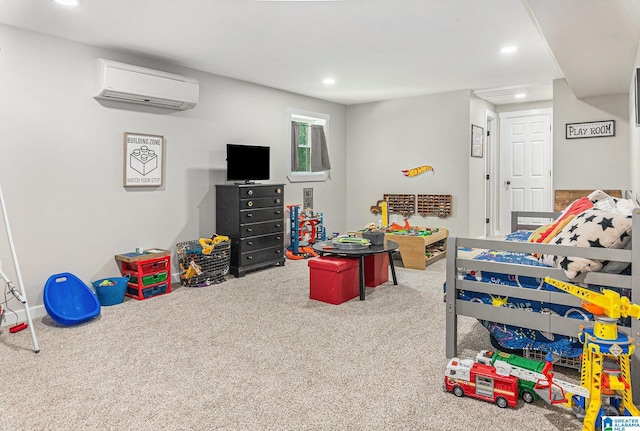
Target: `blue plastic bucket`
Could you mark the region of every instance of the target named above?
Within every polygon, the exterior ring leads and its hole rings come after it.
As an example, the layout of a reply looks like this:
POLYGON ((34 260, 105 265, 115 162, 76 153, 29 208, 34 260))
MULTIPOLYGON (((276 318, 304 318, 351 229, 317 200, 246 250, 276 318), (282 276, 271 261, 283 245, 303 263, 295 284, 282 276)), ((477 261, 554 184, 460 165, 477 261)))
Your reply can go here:
POLYGON ((98 300, 102 306, 109 306, 118 304, 123 302, 124 300, 126 289, 130 278, 128 275, 125 277, 114 277, 102 279, 93 282, 93 286, 98 300))

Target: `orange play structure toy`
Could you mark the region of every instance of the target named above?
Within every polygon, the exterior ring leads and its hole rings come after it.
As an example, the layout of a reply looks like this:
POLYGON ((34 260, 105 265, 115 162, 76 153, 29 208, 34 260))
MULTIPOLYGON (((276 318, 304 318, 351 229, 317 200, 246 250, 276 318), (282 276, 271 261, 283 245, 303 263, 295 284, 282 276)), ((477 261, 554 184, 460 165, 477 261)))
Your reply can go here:
POLYGON ((323 225, 323 213, 318 213, 314 214, 310 209, 301 213, 299 204, 287 205, 290 216, 290 244, 286 252, 287 259, 298 260, 318 256, 311 246, 317 241, 322 241, 326 240, 326 232, 323 225))

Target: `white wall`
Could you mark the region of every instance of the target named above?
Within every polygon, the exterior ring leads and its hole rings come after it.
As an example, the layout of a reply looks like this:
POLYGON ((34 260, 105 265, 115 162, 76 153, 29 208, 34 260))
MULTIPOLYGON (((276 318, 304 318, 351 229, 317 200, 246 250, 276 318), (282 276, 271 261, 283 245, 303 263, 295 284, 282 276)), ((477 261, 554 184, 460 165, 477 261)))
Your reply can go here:
MULTIPOLYGON (((469 90, 347 106, 347 227, 352 230, 361 229, 369 222, 377 223, 380 218, 369 211, 370 207, 383 198, 383 194, 453 194, 452 216, 443 220, 434 216, 423 217, 417 214, 410 218, 411 225, 449 228, 452 235, 467 236, 469 231, 470 93, 469 90), (427 172, 413 178, 405 177, 401 170, 430 164, 436 173, 427 172)), ((402 218, 398 215, 398 223, 402 223, 402 218)))
POLYGON ((616 189, 625 190, 631 188, 631 166, 628 161, 630 153, 629 118, 629 95, 614 95, 589 98, 578 100, 564 79, 554 80, 553 123, 553 138, 554 154, 553 158, 554 190, 571 189, 616 189), (615 137, 610 137, 579 139, 565 139, 565 124, 571 123, 598 121, 615 120, 615 137))
MULTIPOLYGON (((30 305, 36 307, 42 304, 42 291, 48 276, 69 271, 86 282, 119 274, 113 255, 144 247, 158 247, 174 251, 176 243, 215 233, 215 202, 214 185, 225 182, 225 145, 230 142, 272 146, 271 183, 285 183, 285 204, 302 203, 302 187, 314 187, 314 210, 324 212, 327 230, 345 231, 346 174, 345 161, 346 110, 345 106, 148 60, 7 27, 0 25, 0 148, 3 156, 0 174, 15 246, 30 305), (195 109, 181 112, 159 113, 133 105, 126 109, 107 108, 92 98, 92 60, 100 57, 196 77, 200 82, 200 102, 195 109), (288 107, 329 114, 331 121, 328 139, 332 169, 328 182, 288 184, 285 176, 285 114, 288 107), (122 183, 124 131, 163 135, 166 140, 166 168, 165 185, 159 188, 123 188, 122 183)), ((7 275, 16 280, 5 232, 0 230, 0 260, 7 275)), ((15 300, 11 307, 21 309, 15 300)))
MULTIPOLYGON (((629 94, 630 93, 628 110, 629 114, 630 153, 631 185, 632 190, 635 192, 636 198, 640 198, 640 128, 636 127, 636 107, 638 103, 637 96, 637 91, 635 81, 635 70, 630 72, 630 81, 631 79, 629 94)), ((635 64, 635 69, 640 68, 640 45, 639 43, 635 64)))

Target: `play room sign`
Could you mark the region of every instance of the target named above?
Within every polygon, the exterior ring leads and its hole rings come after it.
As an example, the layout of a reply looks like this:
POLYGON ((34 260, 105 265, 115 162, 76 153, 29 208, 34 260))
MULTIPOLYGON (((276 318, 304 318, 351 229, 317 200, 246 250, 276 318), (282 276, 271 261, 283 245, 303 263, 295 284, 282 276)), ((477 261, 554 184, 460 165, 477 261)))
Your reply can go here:
POLYGON ((615 136, 615 120, 608 120, 608 121, 573 123, 566 124, 566 139, 592 138, 593 137, 610 137, 615 136))

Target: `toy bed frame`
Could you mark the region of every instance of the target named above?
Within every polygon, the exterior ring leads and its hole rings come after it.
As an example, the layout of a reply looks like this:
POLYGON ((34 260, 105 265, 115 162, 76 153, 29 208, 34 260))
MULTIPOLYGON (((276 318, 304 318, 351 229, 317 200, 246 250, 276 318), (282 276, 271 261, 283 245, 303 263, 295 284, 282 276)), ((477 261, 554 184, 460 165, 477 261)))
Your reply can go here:
MULTIPOLYGON (((461 291, 484 293, 501 297, 512 297, 579 308, 582 300, 567 293, 523 288, 459 278, 459 271, 465 268, 520 276, 541 278, 549 277, 574 283, 585 283, 616 288, 631 289, 631 303, 640 303, 640 253, 633 254, 633 250, 640 250, 640 235, 632 235, 632 250, 578 247, 523 242, 449 237, 447 242, 446 273, 446 354, 449 359, 458 355, 457 316, 467 316, 488 321, 573 337, 577 336, 580 326, 590 327, 594 322, 551 314, 538 313, 516 308, 498 307, 489 304, 459 299, 461 291), (468 248, 526 253, 549 254, 631 263, 632 271, 629 275, 588 272, 570 281, 561 269, 488 261, 481 261, 466 257, 461 251, 468 248), (639 275, 634 278, 633 267, 639 275)), ((521 218, 540 218, 552 220, 558 217, 560 213, 522 211, 512 213, 511 232, 539 227, 520 223, 521 218)), ((632 385, 636 404, 640 398, 640 349, 637 341, 631 363, 632 385)), ((631 328, 620 326, 619 330, 640 341, 640 320, 631 319, 631 328)), ((632 222, 640 230, 640 208, 633 211, 632 222)))

